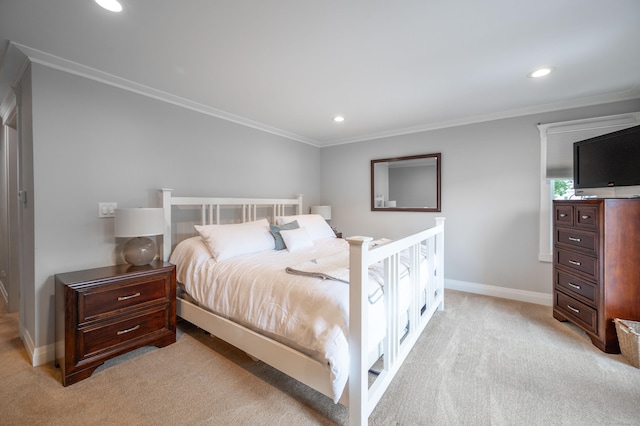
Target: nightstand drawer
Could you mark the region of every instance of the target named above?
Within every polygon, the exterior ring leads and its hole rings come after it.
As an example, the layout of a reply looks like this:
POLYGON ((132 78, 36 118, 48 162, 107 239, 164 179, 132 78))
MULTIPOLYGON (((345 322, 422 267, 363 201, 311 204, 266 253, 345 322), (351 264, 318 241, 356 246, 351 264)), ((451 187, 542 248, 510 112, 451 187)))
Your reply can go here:
POLYGON ((78 343, 78 360, 95 356, 107 350, 112 351, 118 350, 123 345, 129 342, 142 339, 146 336, 165 331, 168 331, 169 321, 167 308, 144 313, 140 315, 101 325, 79 330, 78 343))
POLYGON ((79 292, 78 309, 78 322, 81 323, 94 319, 102 315, 107 315, 111 313, 135 306, 139 306, 157 300, 165 304, 169 297, 167 293, 169 285, 166 279, 155 277, 142 281, 138 280, 125 285, 121 282, 93 288, 87 291, 79 292))

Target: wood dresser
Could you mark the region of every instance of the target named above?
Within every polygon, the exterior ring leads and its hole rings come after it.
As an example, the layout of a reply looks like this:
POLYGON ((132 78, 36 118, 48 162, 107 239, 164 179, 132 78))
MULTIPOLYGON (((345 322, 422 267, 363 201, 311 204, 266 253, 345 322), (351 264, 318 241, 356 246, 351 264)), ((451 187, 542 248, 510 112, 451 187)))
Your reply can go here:
POLYGON ((554 300, 553 315, 558 320, 571 322, 584 330, 598 348, 608 353, 619 353, 619 347, 613 318, 617 318, 640 321, 640 199, 598 199, 574 201, 556 200, 553 207, 554 251, 554 300))
POLYGON ((175 265, 156 260, 146 266, 134 266, 126 264, 60 274, 55 275, 56 325, 56 364, 61 368, 63 385, 67 386, 88 377, 106 360, 146 345, 165 346, 176 341, 176 294, 175 265))

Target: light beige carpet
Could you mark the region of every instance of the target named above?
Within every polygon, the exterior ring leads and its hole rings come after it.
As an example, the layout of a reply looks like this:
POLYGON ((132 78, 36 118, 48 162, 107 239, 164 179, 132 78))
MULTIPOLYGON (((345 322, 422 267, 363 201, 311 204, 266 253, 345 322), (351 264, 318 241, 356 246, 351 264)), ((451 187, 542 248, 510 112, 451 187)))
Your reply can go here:
MULTIPOLYGON (((640 425, 640 370, 629 365, 621 355, 604 354, 592 345, 586 335, 570 324, 556 321, 547 307, 447 290, 445 310, 436 314, 370 419, 371 425, 640 425)), ((161 424, 270 425, 326 425, 347 423, 348 410, 260 362, 254 362, 241 352, 185 323, 180 323, 178 342, 165 348, 143 348, 108 362, 88 379, 65 388, 61 384, 59 371, 51 364, 32 368, 18 335, 18 314, 0 314, 0 424, 61 425, 157 425, 161 424)))

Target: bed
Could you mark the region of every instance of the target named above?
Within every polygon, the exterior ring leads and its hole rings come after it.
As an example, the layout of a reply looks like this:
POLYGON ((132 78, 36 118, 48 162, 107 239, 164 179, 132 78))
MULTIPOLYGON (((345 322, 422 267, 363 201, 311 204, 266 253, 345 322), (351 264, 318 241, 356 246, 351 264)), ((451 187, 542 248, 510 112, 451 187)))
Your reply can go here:
POLYGON ((336 238, 332 230, 319 216, 302 214, 302 195, 290 199, 195 197, 174 197, 170 189, 162 189, 162 199, 165 215, 165 227, 163 235, 163 258, 177 264, 177 278, 180 289, 177 302, 177 315, 349 408, 349 424, 364 424, 433 314, 444 307, 444 218, 436 218, 435 226, 399 240, 377 240, 367 237, 336 238), (197 223, 184 211, 198 214, 197 223))

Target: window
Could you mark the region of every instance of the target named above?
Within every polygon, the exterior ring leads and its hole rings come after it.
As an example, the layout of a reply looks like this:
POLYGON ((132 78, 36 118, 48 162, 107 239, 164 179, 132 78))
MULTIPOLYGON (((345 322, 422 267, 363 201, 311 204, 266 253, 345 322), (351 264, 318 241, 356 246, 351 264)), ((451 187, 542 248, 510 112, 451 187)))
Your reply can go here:
POLYGON ((573 179, 553 179, 551 183, 551 187, 553 188, 553 200, 562 200, 571 199, 574 195, 573 183, 573 179))
POLYGON ((540 209, 539 260, 549 262, 553 261, 552 252, 552 199, 569 199, 573 194, 573 143, 582 140, 634 126, 640 123, 640 112, 624 114, 587 119, 538 125, 541 139, 540 202, 540 209))

